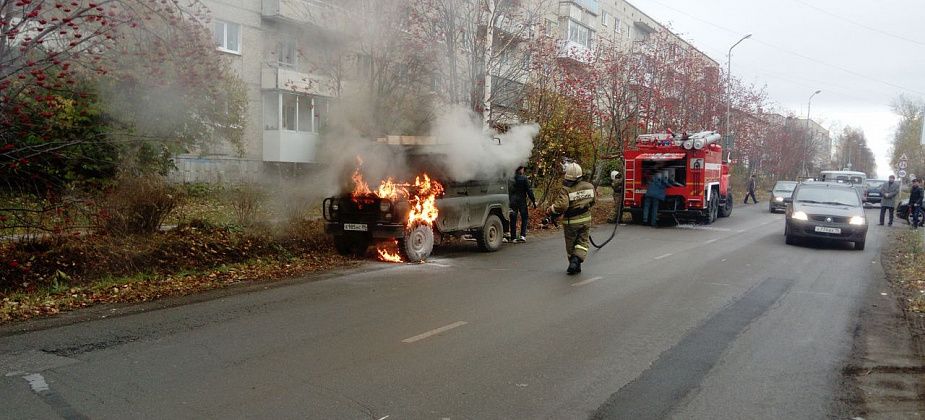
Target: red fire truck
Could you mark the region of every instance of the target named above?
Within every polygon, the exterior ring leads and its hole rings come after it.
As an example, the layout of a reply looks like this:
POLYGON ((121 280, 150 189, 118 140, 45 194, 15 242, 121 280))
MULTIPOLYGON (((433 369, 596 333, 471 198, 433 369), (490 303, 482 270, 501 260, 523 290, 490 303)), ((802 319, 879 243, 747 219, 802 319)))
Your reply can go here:
POLYGON ((640 135, 633 144, 624 151, 625 174, 624 195, 624 212, 630 212, 634 223, 641 223, 644 198, 649 181, 658 174, 670 181, 666 190, 666 198, 658 209, 659 219, 670 217, 676 221, 694 221, 710 224, 718 217, 727 217, 732 213, 733 199, 729 181, 729 166, 720 143, 721 135, 713 131, 705 131, 692 134, 657 133, 640 135))

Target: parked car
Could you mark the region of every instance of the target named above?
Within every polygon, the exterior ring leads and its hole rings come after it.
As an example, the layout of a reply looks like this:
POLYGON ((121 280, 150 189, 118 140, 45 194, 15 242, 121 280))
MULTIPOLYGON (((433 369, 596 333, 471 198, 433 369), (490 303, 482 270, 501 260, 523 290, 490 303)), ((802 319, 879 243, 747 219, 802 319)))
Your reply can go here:
POLYGON ((855 250, 864 250, 868 226, 860 195, 855 187, 849 184, 829 182, 800 183, 795 189, 792 196, 783 200, 789 204, 786 211, 785 231, 786 243, 792 245, 803 239, 814 238, 853 242, 855 250))
POLYGON ((864 203, 879 204, 882 198, 880 187, 887 182, 887 180, 879 179, 869 179, 866 186, 864 198, 864 203))
POLYGON ((907 223, 911 223, 910 219, 910 215, 908 203, 908 199, 903 199, 899 201, 897 206, 895 210, 895 216, 900 219, 906 221, 907 223))
POLYGON ((773 213, 779 210, 784 212, 786 209, 786 204, 783 199, 791 196, 798 182, 794 181, 777 181, 771 191, 769 202, 769 211, 773 213))

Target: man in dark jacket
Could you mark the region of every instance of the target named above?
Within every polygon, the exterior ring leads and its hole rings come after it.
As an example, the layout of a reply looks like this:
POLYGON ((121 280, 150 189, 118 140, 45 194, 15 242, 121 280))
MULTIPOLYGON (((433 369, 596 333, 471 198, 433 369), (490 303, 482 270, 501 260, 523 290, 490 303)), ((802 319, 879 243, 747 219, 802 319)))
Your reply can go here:
POLYGON ((743 202, 745 204, 747 204, 748 198, 751 197, 754 204, 757 204, 757 201, 755 193, 756 187, 756 178, 753 173, 748 180, 746 188, 747 193, 743 202))
POLYGON ((912 187, 910 192, 909 205, 909 211, 912 218, 912 228, 917 229, 920 223, 919 218, 921 214, 923 201, 923 190, 919 183, 919 179, 914 179, 912 182, 912 187))
POLYGON ((658 211, 662 201, 666 199, 666 189, 668 185, 668 181, 663 177, 661 173, 656 173, 650 178, 644 198, 642 220, 643 224, 650 224, 654 227, 657 226, 658 216, 658 211))
POLYGON ((525 166, 520 166, 516 169, 514 177, 510 184, 509 193, 509 203, 512 214, 510 228, 511 241, 515 242, 525 242, 525 238, 528 222, 528 198, 535 208, 536 202, 531 183, 525 174, 525 166), (517 230, 517 223, 518 215, 520 216, 521 222, 520 236, 516 236, 517 230))

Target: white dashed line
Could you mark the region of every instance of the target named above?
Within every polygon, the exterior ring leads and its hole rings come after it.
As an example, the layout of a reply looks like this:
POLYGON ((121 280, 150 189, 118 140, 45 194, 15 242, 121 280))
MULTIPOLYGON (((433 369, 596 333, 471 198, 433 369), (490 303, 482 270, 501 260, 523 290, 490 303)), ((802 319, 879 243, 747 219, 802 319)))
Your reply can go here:
POLYGON ((671 253, 666 254, 662 255, 652 258, 655 260, 659 260, 670 256, 674 254, 671 253))
POLYGON ((593 277, 570 285, 573 287, 577 287, 585 285, 602 279, 602 277, 598 276, 597 277, 593 277))
POLYGON ((742 229, 735 231, 738 233, 742 233, 746 231, 747 230, 742 229))
POLYGON ((48 391, 50 388, 42 375, 37 373, 26 375, 22 377, 29 383, 32 390, 37 393, 41 392, 48 391))
POLYGON ((415 336, 402 340, 403 343, 412 343, 432 336, 467 324, 467 322, 463 321, 459 321, 442 327, 437 328, 415 336))
POLYGON ((709 244, 717 241, 718 239, 719 241, 719 238, 715 238, 710 240, 709 240, 705 242, 705 244, 709 244))

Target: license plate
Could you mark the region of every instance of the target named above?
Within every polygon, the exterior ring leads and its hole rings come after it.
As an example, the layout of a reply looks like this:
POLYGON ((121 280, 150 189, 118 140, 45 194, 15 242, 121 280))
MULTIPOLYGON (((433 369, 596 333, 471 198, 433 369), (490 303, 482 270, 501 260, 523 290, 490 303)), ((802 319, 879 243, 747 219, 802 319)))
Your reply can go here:
POLYGON ((815 232, 816 232, 838 234, 842 233, 840 228, 825 227, 821 226, 816 226, 815 228, 815 232))
POLYGON ((880 196, 880 194, 878 193, 870 193, 867 195, 872 196, 880 196))
POLYGON ((345 231, 362 231, 364 232, 368 230, 368 229, 366 224, 360 224, 346 223, 342 226, 345 231))

